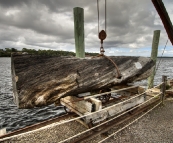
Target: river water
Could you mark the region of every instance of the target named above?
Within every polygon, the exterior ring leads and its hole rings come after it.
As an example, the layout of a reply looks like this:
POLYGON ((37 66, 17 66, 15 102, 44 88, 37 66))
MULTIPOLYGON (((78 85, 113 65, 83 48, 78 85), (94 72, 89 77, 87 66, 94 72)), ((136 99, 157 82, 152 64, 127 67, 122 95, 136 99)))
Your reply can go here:
MULTIPOLYGON (((40 108, 28 109, 18 109, 14 103, 13 102, 12 91, 11 70, 11 58, 0 58, 0 129, 5 128, 6 128, 8 132, 11 131, 30 125, 49 119, 56 117, 65 113, 65 112, 62 107, 54 107, 54 105, 52 105, 40 108)), ((165 75, 169 77, 167 78, 173 78, 173 58, 162 58, 158 70, 157 70, 154 82, 155 85, 160 83, 161 81, 162 75, 165 75)), ((137 83, 140 85, 146 86, 147 85, 147 81, 145 80, 137 83)), ((159 58, 158 61, 160 60, 159 58)))

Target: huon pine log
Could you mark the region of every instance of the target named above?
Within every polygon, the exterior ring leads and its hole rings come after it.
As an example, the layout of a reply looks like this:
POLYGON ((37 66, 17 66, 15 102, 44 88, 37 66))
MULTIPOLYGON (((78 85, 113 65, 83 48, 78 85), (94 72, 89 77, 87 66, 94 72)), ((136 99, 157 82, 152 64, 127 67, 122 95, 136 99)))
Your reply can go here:
POLYGON ((152 71, 154 66, 154 62, 150 58, 142 57, 133 57, 125 56, 113 57, 115 56, 110 57, 118 66, 122 76, 120 79, 116 78, 117 71, 114 65, 107 59, 103 57, 96 57, 86 58, 82 59, 73 57, 62 57, 44 56, 32 55, 12 54, 11 63, 12 61, 12 76, 13 86, 14 100, 18 107, 19 108, 31 108, 48 105, 54 103, 58 104, 61 98, 67 96, 75 96, 81 93, 95 91, 97 90, 110 88, 116 85, 129 82, 137 81, 145 79, 149 76, 152 71))

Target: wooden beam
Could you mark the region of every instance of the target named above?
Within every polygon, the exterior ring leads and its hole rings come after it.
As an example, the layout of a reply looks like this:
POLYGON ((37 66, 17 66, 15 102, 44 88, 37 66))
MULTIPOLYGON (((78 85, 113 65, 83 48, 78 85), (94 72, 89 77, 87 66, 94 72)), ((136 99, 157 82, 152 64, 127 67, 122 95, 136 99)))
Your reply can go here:
POLYGON ((6 133, 6 128, 2 128, 4 129, 0 129, 0 136, 7 134, 6 133))
POLYGON ((146 93, 144 93, 148 96, 152 96, 153 97, 159 94, 161 94, 161 93, 160 89, 156 88, 154 88, 146 90, 146 93))
POLYGON ((134 97, 130 99, 123 102, 121 102, 117 104, 107 107, 99 111, 97 111, 85 117, 85 121, 86 123, 90 123, 92 118, 92 124, 95 124, 100 122, 110 117, 112 117, 135 106, 144 102, 145 101, 145 97, 144 96, 146 95, 139 95, 141 96, 134 97))
POLYGON ((165 95, 166 87, 167 76, 162 75, 164 76, 162 76, 162 81, 163 83, 161 89, 162 93, 161 97, 162 105, 164 102, 165 95))
POLYGON ((102 105, 101 101, 95 98, 91 98, 88 100, 83 100, 83 98, 78 98, 74 96, 68 96, 64 98, 61 98, 61 104, 67 107, 74 112, 79 115, 83 115, 89 113, 100 110, 102 109, 102 105))
POLYGON ((162 21, 167 33, 170 40, 173 46, 173 26, 168 14, 166 9, 162 1, 163 0, 152 0, 153 3, 162 21))
POLYGON ((81 58, 85 58, 85 51, 84 36, 84 9, 82 8, 76 7, 73 9, 74 15, 74 31, 75 41, 76 57, 81 58))
POLYGON ((158 48, 160 36, 160 30, 155 30, 154 32, 152 45, 151 58, 154 62, 155 66, 153 70, 153 71, 148 79, 148 86, 149 90, 151 88, 153 88, 154 76, 155 76, 156 64, 158 52, 158 48))
POLYGON ((84 100, 89 99, 93 97, 97 97, 107 94, 115 93, 119 93, 123 91, 125 91, 131 89, 139 87, 137 86, 131 86, 129 87, 115 90, 110 89, 113 91, 107 92, 102 93, 89 96, 83 98, 86 99, 84 100))

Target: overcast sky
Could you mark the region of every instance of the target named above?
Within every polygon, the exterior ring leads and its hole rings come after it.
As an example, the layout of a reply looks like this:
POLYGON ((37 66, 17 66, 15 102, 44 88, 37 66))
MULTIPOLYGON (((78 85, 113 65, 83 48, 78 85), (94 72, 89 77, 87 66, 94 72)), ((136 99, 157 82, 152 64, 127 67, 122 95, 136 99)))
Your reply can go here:
MULTIPOLYGON (((85 26, 85 48, 87 52, 99 52, 100 46, 100 42, 97 35, 98 34, 97 27, 98 29, 97 20, 97 7, 96 0, 0 0, 0 49, 5 48, 13 48, 21 49, 24 47, 34 49, 47 49, 60 50, 75 51, 74 36, 73 7, 80 7, 84 8, 85 26)), ((159 47, 159 54, 160 56, 168 38, 167 34, 159 17, 151 1, 152 0, 107 0, 107 39, 104 41, 105 55, 123 55, 150 56, 151 51, 152 39, 154 30, 161 30, 161 33, 159 47)), ((173 0, 163 0, 172 22, 173 22, 173 0)), ((100 0, 100 9, 101 13, 100 16, 101 20, 100 21, 101 29, 104 29, 104 0, 100 0)), ((169 40, 164 56, 173 56, 173 47, 169 40)))

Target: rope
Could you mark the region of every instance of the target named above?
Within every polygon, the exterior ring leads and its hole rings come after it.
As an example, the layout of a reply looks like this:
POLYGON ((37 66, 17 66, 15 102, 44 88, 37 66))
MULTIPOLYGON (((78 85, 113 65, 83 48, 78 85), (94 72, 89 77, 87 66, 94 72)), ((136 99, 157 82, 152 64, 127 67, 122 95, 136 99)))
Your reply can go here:
POLYGON ((157 88, 161 86, 164 82, 162 82, 158 85, 157 85, 154 87, 152 88, 157 88))
POLYGON ((157 71, 162 59, 162 57, 166 48, 168 42, 168 38, 163 51, 160 59, 156 69, 155 73, 155 75, 157 71))
POLYGON ((67 139, 60 142, 61 143, 65 142, 74 138, 88 132, 96 128, 109 122, 114 120, 119 117, 120 117, 125 114, 137 108, 146 103, 155 98, 159 96, 161 94, 159 94, 157 95, 142 103, 132 108, 127 111, 126 111, 121 114, 119 114, 119 115, 104 122, 98 125, 86 130, 71 137, 67 139))
POLYGON ((124 88, 117 90, 115 90, 103 93, 99 94, 95 94, 95 95, 84 97, 84 99, 88 99, 92 97, 96 97, 101 96, 107 94, 113 93, 126 90, 129 89, 139 87, 137 86, 131 86, 133 87, 124 88))
MULTIPOLYGON (((68 123, 76 120, 82 118, 92 115, 96 113, 99 113, 108 109, 106 108, 103 109, 98 111, 88 114, 82 116, 69 120, 67 120, 57 124, 58 125, 68 123)), ((129 99, 128 99, 117 104, 116 105, 129 101, 132 99, 142 95, 146 93, 146 91, 142 93, 129 99)), ((102 94, 100 94, 100 96, 108 93, 112 93, 110 92, 106 92, 102 94)), ((97 97, 99 95, 94 96, 96 95, 92 96, 93 97, 97 97)), ((119 91, 124 91, 122 90, 118 90, 119 91)), ((116 91, 116 90, 114 91, 115 93, 116 91)), ((91 97, 87 97, 90 98, 91 98, 91 97)), ((155 87, 154 86, 154 88, 155 88, 155 87)), ((127 88, 126 87, 126 89, 127 89, 127 88)), ((86 97, 86 99, 87 99, 87 98, 86 97)), ((114 105, 113 104, 113 106, 114 106, 114 105)))
POLYGON ((104 139, 97 143, 101 143, 105 141, 119 132, 123 130, 137 121, 143 117, 154 109, 162 103, 160 102, 151 109, 142 115, 138 118, 133 121, 122 128, 108 136, 108 137, 104 139))
MULTIPOLYGON (((65 104, 66 104, 72 108, 74 108, 68 103, 75 103, 81 101, 86 100, 86 101, 91 98, 99 97, 106 94, 114 93, 119 91, 123 91, 124 90, 139 87, 137 86, 132 86, 132 87, 120 89, 121 90, 115 90, 108 92, 101 93, 89 96, 81 98, 71 101, 69 101, 67 102, 62 99, 62 102, 65 104)), ((81 108, 88 112, 88 110, 87 110, 81 106, 81 108)), ((66 109, 64 108, 66 112, 67 112, 66 109)), ((65 105, 63 106, 65 107, 65 105)), ((74 110, 76 110, 75 108, 74 110)))
MULTIPOLYGON (((85 117, 96 114, 97 113, 99 113, 108 109, 106 108, 103 109, 95 112, 93 112, 89 114, 84 115, 73 119, 64 121, 60 123, 57 123, 57 125, 59 125, 71 122, 85 117)), ((125 102, 130 101, 130 100, 139 96, 140 96, 145 93, 146 92, 142 93, 129 99, 124 101, 117 104, 115 105, 121 104, 125 102)), ((115 106, 114 104, 113 106, 115 106)))

